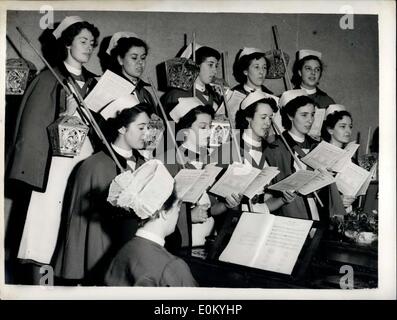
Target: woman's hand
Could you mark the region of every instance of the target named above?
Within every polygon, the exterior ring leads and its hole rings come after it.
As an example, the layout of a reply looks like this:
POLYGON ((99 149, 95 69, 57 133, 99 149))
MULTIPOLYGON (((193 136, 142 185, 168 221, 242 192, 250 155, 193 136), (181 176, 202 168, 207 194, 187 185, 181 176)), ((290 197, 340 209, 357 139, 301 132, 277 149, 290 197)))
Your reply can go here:
POLYGON ((297 193, 294 191, 285 190, 287 191, 283 191, 282 200, 285 204, 291 203, 296 197, 297 193))
POLYGON ((191 213, 192 223, 202 223, 206 221, 208 219, 207 206, 204 206, 198 205, 191 210, 191 213))
POLYGON ((342 198, 343 204, 345 208, 350 206, 354 202, 356 198, 353 196, 343 195, 342 198))
POLYGON ((59 115, 61 116, 67 115, 71 116, 76 112, 78 105, 76 100, 72 93, 71 94, 67 96, 66 101, 66 110, 59 115))
POLYGON ((225 206, 230 209, 233 208, 237 207, 240 203, 242 199, 242 195, 240 194, 237 195, 233 193, 231 195, 226 197, 225 199, 226 201, 225 206))

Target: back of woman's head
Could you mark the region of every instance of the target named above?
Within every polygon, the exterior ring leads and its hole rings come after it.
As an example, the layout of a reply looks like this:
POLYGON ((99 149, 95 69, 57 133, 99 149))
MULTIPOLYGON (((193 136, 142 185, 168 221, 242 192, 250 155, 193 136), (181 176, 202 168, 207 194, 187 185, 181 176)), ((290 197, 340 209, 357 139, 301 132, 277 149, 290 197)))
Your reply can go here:
POLYGON ((133 37, 122 37, 124 38, 120 38, 117 42, 117 44, 111 51, 111 61, 112 59, 111 69, 116 72, 120 72, 121 71, 121 67, 118 61, 118 57, 123 58, 124 58, 128 51, 133 47, 143 47, 147 56, 149 49, 149 48, 145 41, 141 39, 133 37))
POLYGON ((289 117, 293 118, 299 108, 307 105, 308 104, 315 106, 315 102, 310 98, 307 96, 298 96, 290 101, 282 108, 281 108, 280 112, 282 119, 282 125, 286 130, 290 130, 292 127, 292 122, 289 117))
POLYGON ((68 53, 67 47, 71 45, 76 36, 84 29, 87 29, 92 35, 94 39, 94 47, 96 47, 98 38, 100 34, 98 29, 92 24, 88 22, 84 21, 82 22, 78 22, 73 24, 67 28, 62 32, 61 36, 58 40, 58 54, 60 62, 66 60, 68 53))
POLYGON ((277 104, 275 100, 271 98, 265 98, 260 100, 259 100, 245 108, 244 110, 240 109, 237 111, 235 120, 236 128, 240 130, 247 129, 249 125, 247 118, 253 118, 257 110, 257 106, 260 104, 266 104, 270 106, 275 114, 278 110, 277 104))
POLYGON ((302 76, 298 73, 301 72, 304 64, 305 62, 311 60, 317 60, 320 66, 320 77, 322 76, 323 68, 324 70, 324 65, 322 61, 319 57, 313 55, 309 55, 299 60, 297 58, 293 66, 293 75, 291 79, 291 81, 294 85, 296 87, 300 87, 302 80, 302 76))
POLYGON ((352 121, 352 117, 351 114, 347 111, 344 110, 340 111, 336 111, 332 113, 327 116, 323 123, 322 130, 321 134, 323 139, 328 142, 332 141, 331 140, 331 136, 329 132, 328 133, 328 129, 334 129, 337 123, 341 120, 346 116, 350 118, 352 121))
POLYGON ((201 105, 196 107, 191 110, 184 116, 180 119, 176 126, 177 131, 181 130, 182 129, 190 128, 195 121, 197 120, 197 116, 200 114, 206 114, 210 115, 213 120, 215 112, 212 106, 208 105, 201 105))
POLYGON ((248 70, 249 67, 252 62, 252 61, 257 60, 264 58, 268 67, 269 63, 265 56, 265 53, 255 52, 251 54, 242 56, 240 59, 240 55, 243 49, 242 49, 237 53, 235 61, 233 65, 233 76, 235 77, 236 81, 240 83, 241 84, 245 84, 247 81, 247 77, 244 73, 244 71, 248 70))
POLYGON ((107 121, 107 126, 109 130, 109 137, 112 142, 118 137, 118 130, 123 127, 128 127, 130 123, 134 122, 141 113, 146 113, 149 118, 150 112, 150 106, 146 103, 141 103, 133 107, 124 109, 118 112, 114 118, 109 118, 107 121))

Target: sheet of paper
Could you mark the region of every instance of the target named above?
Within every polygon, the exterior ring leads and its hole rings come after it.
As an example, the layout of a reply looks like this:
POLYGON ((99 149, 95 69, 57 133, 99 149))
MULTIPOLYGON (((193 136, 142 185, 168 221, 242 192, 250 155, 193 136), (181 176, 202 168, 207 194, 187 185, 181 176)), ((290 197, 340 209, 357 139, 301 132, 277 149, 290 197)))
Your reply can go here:
POLYGON ((236 114, 240 107, 240 105, 242 101, 246 96, 246 95, 242 93, 235 90, 234 90, 227 101, 228 108, 227 113, 233 127, 234 129, 235 127, 235 118, 236 114))
POLYGON ((133 84, 114 73, 108 70, 101 76, 99 81, 85 99, 87 105, 92 111, 98 112, 110 103, 121 96, 124 96, 129 94, 133 91, 135 87, 133 84))
POLYGON ((268 187, 268 189, 280 191, 286 191, 288 190, 293 191, 297 191, 312 179, 314 178, 316 174, 314 171, 304 170, 300 170, 282 180, 275 184, 268 187))
POLYGON ((351 162, 345 166, 341 172, 337 174, 335 180, 339 191, 346 195, 352 196, 356 196, 361 187, 366 181, 369 176, 370 178, 370 172, 358 166, 351 162))
POLYGON ((304 244, 313 222, 311 220, 297 219, 279 216, 275 216, 270 232, 260 250, 257 251, 252 267, 285 274, 291 274, 304 244))
POLYGON ((339 160, 332 166, 332 170, 336 172, 340 172, 351 160, 351 159, 359 147, 360 145, 353 142, 351 142, 343 149, 345 152, 345 156, 343 157, 339 160))
POLYGON ((260 173, 248 187, 244 192, 243 194, 249 198, 250 199, 255 196, 258 192, 262 191, 265 186, 269 184, 274 177, 278 175, 280 171, 279 171, 277 167, 265 167, 260 173))
POLYGON ((226 171, 210 190, 214 194, 224 197, 229 196, 233 193, 238 194, 243 192, 262 170, 243 164, 234 162, 231 166, 230 164, 226 171))
POLYGON ((335 182, 335 178, 328 172, 324 170, 323 172, 317 171, 316 170, 316 175, 311 180, 298 190, 302 195, 306 195, 322 188, 334 182, 335 182))
POLYGON ((204 192, 205 192, 210 185, 212 185, 216 177, 222 169, 222 168, 210 165, 207 165, 205 170, 200 170, 202 172, 198 179, 194 183, 184 194, 182 198, 183 201, 192 203, 196 203, 204 192))
POLYGON ((184 195, 188 192, 190 188, 192 188, 195 183, 199 180, 201 175, 204 171, 205 170, 189 169, 181 169, 175 177, 175 187, 178 198, 183 199, 184 195))
POLYGON ((322 140, 313 150, 301 159, 302 162, 314 169, 325 168, 331 168, 337 161, 341 159, 346 155, 344 150, 322 140))
POLYGON ((316 107, 315 110, 314 120, 310 132, 309 130, 309 135, 314 137, 318 137, 321 136, 321 130, 325 116, 326 109, 324 108, 320 108, 316 107))
POLYGON ((359 190, 358 189, 357 196, 367 195, 366 194, 367 190, 372 179, 374 173, 376 169, 378 164, 376 162, 372 167, 370 171, 370 174, 359 190))
POLYGON ((270 214, 260 214, 247 212, 243 212, 228 244, 220 256, 218 260, 248 266, 252 266, 255 258, 271 228, 275 216, 270 214))

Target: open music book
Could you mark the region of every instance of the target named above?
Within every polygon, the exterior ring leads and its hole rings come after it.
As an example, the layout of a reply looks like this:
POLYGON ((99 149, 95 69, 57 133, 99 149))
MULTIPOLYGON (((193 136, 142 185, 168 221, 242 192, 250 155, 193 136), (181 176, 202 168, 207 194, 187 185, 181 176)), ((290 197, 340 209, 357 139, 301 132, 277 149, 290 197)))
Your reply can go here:
POLYGON ((201 170, 193 169, 181 169, 175 177, 175 185, 177 196, 185 202, 196 203, 204 192, 214 183, 216 176, 221 172, 222 168, 210 164, 205 167, 206 168, 201 170))
POLYGON ((336 180, 331 174, 324 170, 321 171, 317 170, 313 171, 305 170, 300 170, 280 181, 279 182, 268 187, 268 189, 279 191, 296 191, 303 195, 307 195, 332 183, 336 180))
POLYGON ((261 191, 279 172, 277 167, 267 167, 261 170, 253 167, 251 165, 234 162, 226 171, 210 190, 211 193, 224 197, 230 196, 232 193, 239 194, 243 194, 249 198, 251 198, 257 193, 261 191))
POLYGON ((368 171, 355 164, 351 162, 345 166, 341 172, 336 175, 335 180, 337 186, 339 191, 346 195, 352 196, 357 197, 355 196, 365 195, 371 180, 373 174, 376 167, 375 165, 368 171))
POLYGON ((220 256, 219 260, 269 271, 287 274, 291 274, 313 223, 311 220, 298 219, 272 215, 273 214, 260 214, 248 212, 243 212, 228 244, 220 256))
POLYGON ((345 149, 342 149, 324 141, 321 141, 312 151, 300 159, 302 162, 314 169, 329 168, 337 172, 341 171, 345 165, 349 162, 351 158, 354 154, 359 146, 359 144, 351 143, 348 144, 345 149))

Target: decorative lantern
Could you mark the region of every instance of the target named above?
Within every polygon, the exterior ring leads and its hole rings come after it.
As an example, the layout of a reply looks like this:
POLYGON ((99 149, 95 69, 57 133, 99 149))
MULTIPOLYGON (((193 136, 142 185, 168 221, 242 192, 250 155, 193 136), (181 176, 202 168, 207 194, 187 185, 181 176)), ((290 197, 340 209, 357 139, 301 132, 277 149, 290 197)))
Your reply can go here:
MULTIPOLYGON (((285 68, 282 56, 282 54, 281 50, 270 50, 265 53, 265 57, 269 62, 269 64, 266 76, 267 79, 278 79, 283 78, 284 75, 286 71, 285 68)), ((285 65, 287 66, 289 62, 289 56, 288 54, 284 52, 285 65)))
POLYGON ((49 135, 53 153, 54 156, 61 156, 72 157, 78 155, 80 152, 85 139, 89 130, 88 126, 83 123, 81 119, 75 116, 70 116, 66 115, 59 118, 47 128, 49 135))
POLYGON ((13 58, 7 59, 6 66, 6 95, 23 95, 28 84, 33 78, 36 74, 37 70, 33 63, 27 60, 20 58, 13 58))
POLYGON ((173 58, 165 62, 166 70, 167 82, 167 86, 173 88, 178 88, 187 91, 191 89, 199 73, 200 69, 192 60, 184 58, 173 58))

